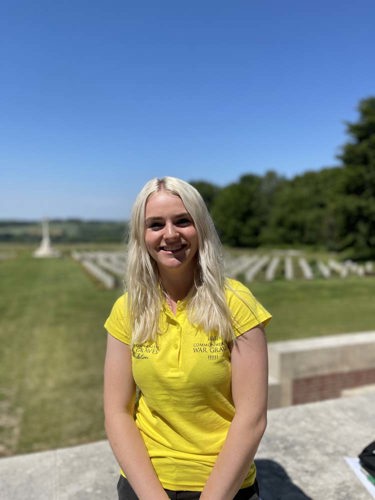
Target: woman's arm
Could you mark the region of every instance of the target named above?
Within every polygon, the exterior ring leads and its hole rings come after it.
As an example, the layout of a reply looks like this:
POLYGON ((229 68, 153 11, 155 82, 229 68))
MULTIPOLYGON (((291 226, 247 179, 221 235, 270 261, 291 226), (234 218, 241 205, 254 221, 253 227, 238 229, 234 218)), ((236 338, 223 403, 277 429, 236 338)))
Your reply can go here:
POLYGON ((258 326, 241 335, 234 343, 231 355, 232 373, 232 393, 236 411, 228 432, 226 440, 213 469, 208 479, 200 498, 206 500, 231 500, 237 493, 246 477, 266 427, 267 413, 268 367, 267 346, 263 328, 258 326))
POLYGON ((108 335, 104 372, 104 400, 105 426, 109 442, 116 458, 139 499, 144 500, 164 500, 168 498, 154 470, 145 445, 133 418, 133 414, 135 399, 135 383, 132 375, 131 358, 131 351, 129 346, 108 335))

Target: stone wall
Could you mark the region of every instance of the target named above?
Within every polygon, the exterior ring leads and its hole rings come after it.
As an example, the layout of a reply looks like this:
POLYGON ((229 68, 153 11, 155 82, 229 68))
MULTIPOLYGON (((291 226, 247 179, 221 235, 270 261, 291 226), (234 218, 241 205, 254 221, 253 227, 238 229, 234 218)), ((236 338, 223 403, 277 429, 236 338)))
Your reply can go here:
POLYGON ((270 375, 269 384, 269 407, 273 408, 340 397, 344 390, 368 385, 375 384, 375 331, 312 338, 281 342, 274 342, 269 344, 270 375))
POLYGON ((293 380, 292 394, 293 394, 292 404, 299 404, 340 397, 344 390, 375 384, 375 368, 371 369, 355 370, 347 372, 341 372, 307 377, 293 380))

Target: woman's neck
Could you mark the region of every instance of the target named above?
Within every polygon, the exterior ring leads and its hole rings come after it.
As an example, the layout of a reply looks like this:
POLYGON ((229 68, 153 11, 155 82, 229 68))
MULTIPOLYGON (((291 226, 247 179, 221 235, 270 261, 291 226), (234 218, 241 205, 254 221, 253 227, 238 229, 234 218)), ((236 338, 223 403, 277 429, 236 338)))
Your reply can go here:
POLYGON ((177 303, 177 301, 182 300, 188 295, 194 283, 194 276, 191 276, 188 280, 186 277, 182 278, 181 276, 161 276, 161 285, 164 292, 167 298, 171 301, 177 303))

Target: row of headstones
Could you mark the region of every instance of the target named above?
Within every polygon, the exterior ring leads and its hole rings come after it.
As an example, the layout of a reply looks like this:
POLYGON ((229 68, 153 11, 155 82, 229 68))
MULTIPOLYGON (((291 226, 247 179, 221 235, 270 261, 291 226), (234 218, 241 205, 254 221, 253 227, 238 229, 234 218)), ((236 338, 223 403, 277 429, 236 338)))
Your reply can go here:
MULTIPOLYGON (((346 261, 342 263, 330 258, 327 263, 318 259, 313 267, 304 256, 295 258, 289 255, 283 257, 277 256, 254 255, 250 256, 244 255, 234 257, 227 255, 225 259, 227 275, 235 277, 242 276, 246 282, 251 282, 262 273, 266 281, 272 281, 278 276, 283 276, 287 280, 292 280, 299 276, 309 280, 317 276, 329 278, 335 275, 343 278, 351 274, 361 276, 373 274, 374 270, 372 261, 361 265, 351 261, 346 261)), ((107 288, 114 288, 123 282, 126 256, 123 252, 82 252, 74 251, 71 256, 81 263, 83 267, 107 288)))
POLYGON ((108 289, 116 288, 123 280, 125 269, 125 261, 126 257, 123 252, 97 252, 99 251, 91 252, 85 252, 73 251, 71 255, 73 259, 79 262, 83 266, 86 271, 101 283, 108 289))
POLYGON ((329 278, 333 275, 337 275, 343 278, 351 274, 362 276, 373 274, 374 270, 372 261, 361 265, 349 260, 343 262, 339 262, 331 258, 326 263, 321 260, 316 260, 316 270, 314 273, 314 268, 305 257, 299 257, 296 259, 299 272, 296 270, 295 259, 288 255, 283 258, 283 262, 281 256, 258 256, 260 255, 247 256, 243 255, 236 258, 228 259, 226 267, 228 274, 235 276, 242 275, 248 283, 253 280, 260 272, 264 272, 264 277, 266 281, 273 281, 282 265, 284 278, 288 280, 294 280, 297 274, 301 274, 304 279, 313 279, 317 275, 325 278, 329 278))

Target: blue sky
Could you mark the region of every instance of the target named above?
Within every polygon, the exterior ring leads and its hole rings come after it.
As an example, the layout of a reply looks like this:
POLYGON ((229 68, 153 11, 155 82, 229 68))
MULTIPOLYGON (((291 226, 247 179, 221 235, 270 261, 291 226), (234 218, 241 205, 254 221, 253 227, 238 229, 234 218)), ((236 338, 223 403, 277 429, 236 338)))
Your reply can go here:
POLYGON ((2 0, 0 11, 0 218, 35 219, 46 217, 79 217, 87 219, 126 219, 137 192, 148 179, 155 176, 172 175, 188 180, 204 179, 222 186, 235 181, 244 173, 262 174, 271 169, 289 177, 304 172, 338 164, 336 156, 347 139, 345 122, 358 119, 357 106, 361 99, 375 95, 375 2, 371 0, 290 0, 188 1, 67 0, 58 2, 47 0, 2 0))

